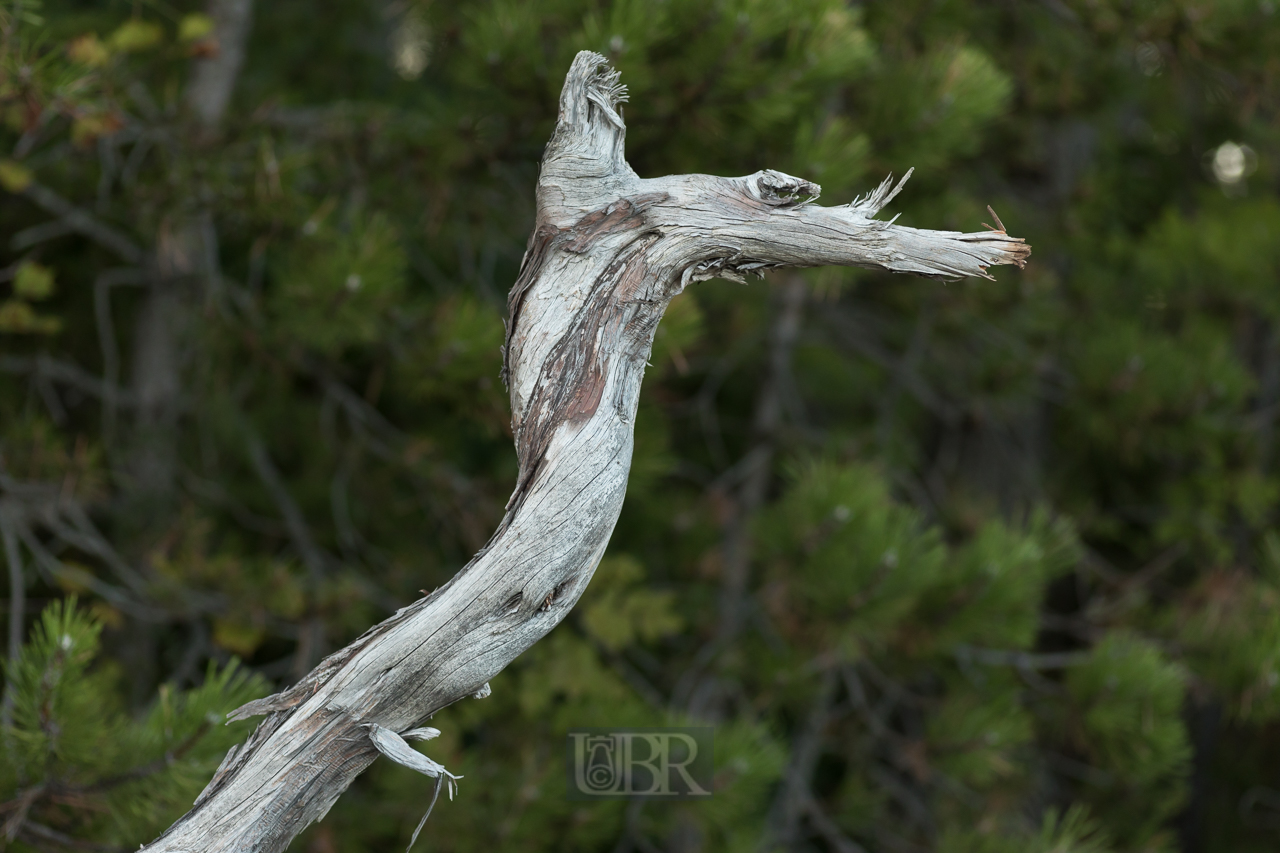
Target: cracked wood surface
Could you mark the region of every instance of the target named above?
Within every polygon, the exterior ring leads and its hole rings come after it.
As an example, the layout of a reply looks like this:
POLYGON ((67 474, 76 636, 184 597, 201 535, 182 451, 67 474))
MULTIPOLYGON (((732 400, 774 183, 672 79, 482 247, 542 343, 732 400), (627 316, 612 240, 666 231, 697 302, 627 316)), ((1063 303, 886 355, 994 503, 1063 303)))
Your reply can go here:
POLYGON ((807 181, 769 170, 738 178, 691 175, 642 180, 624 160, 625 127, 616 107, 626 92, 602 56, 584 51, 571 64, 561 97, 558 122, 543 159, 537 190, 537 218, 521 270, 510 296, 503 372, 510 394, 520 473, 505 516, 486 548, 443 587, 401 610, 325 660, 291 690, 248 704, 232 716, 267 716, 245 745, 231 751, 190 812, 145 849, 155 851, 280 851, 309 824, 319 819, 381 750, 394 758, 402 738, 437 710, 469 696, 487 696, 489 680, 561 621, 577 601, 601 559, 623 504, 633 445, 633 427, 641 383, 658 323, 671 299, 692 282, 717 277, 739 279, 774 268, 849 265, 941 278, 986 275, 987 266, 1025 262, 1030 247, 999 229, 970 234, 912 229, 872 219, 899 190, 888 182, 848 206, 824 207, 812 203, 821 189, 807 181))

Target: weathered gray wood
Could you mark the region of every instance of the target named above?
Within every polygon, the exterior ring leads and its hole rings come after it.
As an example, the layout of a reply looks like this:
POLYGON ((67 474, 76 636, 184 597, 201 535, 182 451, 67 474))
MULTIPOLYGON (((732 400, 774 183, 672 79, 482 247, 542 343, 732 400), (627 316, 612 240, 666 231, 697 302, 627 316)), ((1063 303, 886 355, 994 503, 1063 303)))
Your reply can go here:
POLYGON ((843 264, 940 277, 983 275, 989 265, 1024 262, 1030 248, 999 230, 970 234, 909 229, 871 219, 892 197, 888 182, 859 202, 830 209, 809 203, 820 189, 806 181, 768 170, 738 179, 696 175, 641 180, 624 161, 624 124, 616 109, 625 92, 602 56, 583 51, 567 73, 556 129, 545 154, 537 190, 538 215, 519 278, 512 289, 504 372, 510 391, 520 475, 503 520, 487 547, 443 587, 396 614, 323 662, 293 689, 242 708, 237 716, 268 715, 246 745, 232 752, 190 812, 147 849, 157 851, 279 851, 310 822, 320 819, 350 782, 382 752, 403 759, 398 740, 436 711, 467 696, 488 694, 487 681, 561 621, 581 595, 601 558, 621 509, 632 455, 633 428, 641 382, 656 328, 669 301, 691 282, 714 277, 739 277, 773 268, 843 264))

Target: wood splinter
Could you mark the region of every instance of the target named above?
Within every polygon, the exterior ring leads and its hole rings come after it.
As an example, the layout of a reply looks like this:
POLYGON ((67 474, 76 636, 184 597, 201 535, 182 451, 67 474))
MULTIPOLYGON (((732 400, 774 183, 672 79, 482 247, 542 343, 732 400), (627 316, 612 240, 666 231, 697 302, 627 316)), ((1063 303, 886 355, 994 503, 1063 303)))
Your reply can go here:
POLYGON ((245 746, 232 752, 191 810, 149 846, 150 851, 282 851, 307 825, 322 818, 344 790, 383 750, 396 752, 405 737, 435 712, 465 697, 487 694, 487 682, 562 620, 579 598, 600 561, 622 507, 633 447, 633 428, 642 378, 658 323, 671 299, 692 282, 717 277, 736 279, 777 268, 848 265, 944 279, 987 275, 988 266, 1025 263, 1031 248, 999 227, 977 233, 918 230, 874 219, 911 173, 890 190, 890 181, 847 206, 819 207, 817 185, 770 169, 736 179, 693 174, 642 180, 624 160, 624 123, 616 108, 626 91, 603 57, 584 50, 572 63, 561 96, 558 122, 546 151, 537 187, 537 217, 518 279, 511 290, 503 372, 510 394, 520 476, 504 517, 488 545, 448 583, 394 615, 327 659, 292 689, 241 708, 237 716, 267 715, 245 746))

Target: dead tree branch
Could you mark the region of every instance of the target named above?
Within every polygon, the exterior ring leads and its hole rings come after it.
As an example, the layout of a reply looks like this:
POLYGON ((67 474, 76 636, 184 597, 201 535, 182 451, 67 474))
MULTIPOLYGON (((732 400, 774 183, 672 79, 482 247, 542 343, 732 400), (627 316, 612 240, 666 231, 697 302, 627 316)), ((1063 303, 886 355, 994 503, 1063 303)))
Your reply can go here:
POLYGON ((887 184, 856 204, 825 208, 810 203, 820 189, 810 182, 768 170, 738 179, 692 175, 643 180, 625 163, 623 120, 615 109, 625 91, 602 57, 585 51, 575 59, 564 86, 556 129, 544 156, 537 192, 537 218, 521 272, 511 292, 503 372, 510 391, 519 475, 504 518, 487 546, 446 585, 391 617, 324 661, 294 688, 240 709, 236 716, 268 715, 248 742, 231 753, 190 812, 147 849, 155 851, 280 851, 307 825, 319 819, 379 753, 407 763, 404 739, 436 711, 467 696, 488 694, 487 682, 563 619, 583 592, 603 554, 621 509, 629 470, 639 392, 655 330, 669 301, 692 282, 715 277, 739 278, 769 269, 834 264, 862 266, 940 278, 985 275, 989 265, 1024 262, 1029 247, 999 230, 968 234, 910 229, 871 219, 891 197, 887 184))

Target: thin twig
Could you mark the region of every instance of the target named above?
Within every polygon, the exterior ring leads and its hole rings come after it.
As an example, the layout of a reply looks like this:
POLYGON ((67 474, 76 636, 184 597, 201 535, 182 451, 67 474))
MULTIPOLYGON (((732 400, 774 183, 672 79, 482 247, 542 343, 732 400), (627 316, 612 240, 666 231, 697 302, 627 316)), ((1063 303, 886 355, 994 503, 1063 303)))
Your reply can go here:
POLYGON ((820 689, 810 708, 803 727, 793 742, 788 766, 770 812, 768 835, 782 847, 788 849, 795 847, 800 840, 799 833, 801 821, 807 806, 813 799, 811 787, 813 777, 821 752, 822 742, 835 705, 839 674, 835 667, 829 667, 822 673, 820 689))
POLYGON ((147 254, 123 233, 99 220, 91 214, 68 201, 48 188, 33 182, 22 192, 26 197, 45 210, 58 216, 67 227, 88 237, 132 264, 143 264, 147 254))
POLYGON ((7 729, 12 723, 12 716, 15 698, 12 677, 21 654, 25 620, 25 580, 22 569, 20 552, 11 517, 15 510, 10 501, 2 501, 0 505, 0 537, 2 537, 9 578, 9 613, 7 658, 9 663, 3 701, 0 705, 0 725, 7 729))
POLYGON ((810 791, 807 797, 805 808, 806 814, 814 828, 831 847, 838 853, 866 853, 865 848, 847 836, 825 811, 810 791))
POLYGON ((163 756, 145 764, 87 785, 80 786, 58 787, 50 790, 56 793, 98 793, 109 790, 124 784, 148 777, 169 767, 175 762, 181 760, 209 731, 212 724, 205 718, 194 732, 185 739, 175 748, 166 752, 163 756))
POLYGON ((44 784, 39 784, 20 792, 16 798, 8 803, 0 805, 0 812, 7 811, 13 812, 0 830, 6 840, 11 842, 15 839, 22 828, 31 807, 44 792, 44 784))
POLYGON ((310 575, 313 582, 319 583, 327 572, 331 561, 315 541, 303 513, 290 493, 261 439, 256 432, 246 428, 246 445, 250 459, 257 474, 280 511, 291 539, 310 575))
POLYGON ((892 369, 890 386, 882 397, 877 420, 877 442, 882 453, 888 455, 889 445, 895 429, 899 398, 910 377, 918 376, 919 365, 929 347, 929 340, 932 333, 936 298, 927 296, 924 308, 919 314, 907 350, 892 369))
POLYGON ((151 280, 146 270, 134 268, 107 270, 97 277, 94 284, 95 320, 103 363, 103 431, 104 441, 108 446, 112 443, 120 394, 119 380, 120 360, 110 301, 110 288, 123 284, 142 284, 151 280))
MULTIPOLYGON (((249 457, 257 473, 275 502, 283 517, 293 543, 308 570, 313 602, 332 562, 331 558, 317 544, 302 512, 290 494, 259 436, 246 424, 246 440, 249 457)), ((300 634, 296 659, 295 676, 299 678, 312 668, 322 653, 324 625, 319 616, 312 612, 300 634)))
POLYGON ((427 810, 412 834, 411 839, 406 849, 406 853, 411 850, 419 836, 436 803, 445 779, 444 775, 441 774, 436 777, 436 782, 432 798, 427 810))
POLYGON ((98 530, 79 502, 69 499, 59 500, 57 508, 60 512, 46 512, 41 519, 53 533, 65 542, 86 552, 99 557, 126 586, 139 595, 144 595, 148 585, 147 579, 125 561, 98 530))
POLYGON ((92 851, 103 851, 107 853, 128 853, 129 848, 97 843, 75 838, 55 830, 42 824, 27 820, 21 826, 19 835, 29 842, 35 844, 39 842, 50 842, 69 849, 92 851))
POLYGON ((36 565, 43 568, 50 580, 60 579, 87 588, 120 610, 136 618, 151 622, 161 623, 169 621, 169 614, 149 604, 141 603, 124 590, 107 583, 84 570, 75 570, 65 565, 46 549, 25 524, 17 528, 18 538, 36 558, 36 565))
POLYGON ((912 365, 897 356, 877 341, 877 337, 872 328, 874 318, 867 314, 867 321, 862 320, 851 310, 837 305, 835 309, 822 312, 822 316, 840 336, 840 340, 859 355, 871 361, 899 378, 902 387, 924 408, 947 423, 953 422, 959 418, 958 410, 944 399, 925 382, 912 365))
MULTIPOLYGON (((102 380, 72 363, 54 359, 46 355, 41 355, 34 358, 29 358, 10 356, 0 356, 0 371, 17 374, 30 374, 34 381, 49 379, 62 383, 97 398, 103 398, 108 391, 102 380)), ((132 403, 132 397, 125 396, 117 401, 122 404, 132 403)))
POLYGON ((18 252, 33 246, 71 234, 76 233, 76 228, 64 219, 56 219, 26 228, 14 233, 9 242, 9 246, 12 251, 18 252))
POLYGON ((986 649, 961 644, 954 647, 954 655, 960 660, 994 666, 1012 666, 1028 670, 1060 669, 1079 665, 1089 658, 1086 652, 1036 653, 1014 650, 986 649))
POLYGON ((994 219, 998 227, 993 227, 987 223, 983 223, 984 226, 993 231, 997 231, 1003 234, 1007 232, 998 215, 990 205, 986 206, 990 214, 994 219))

